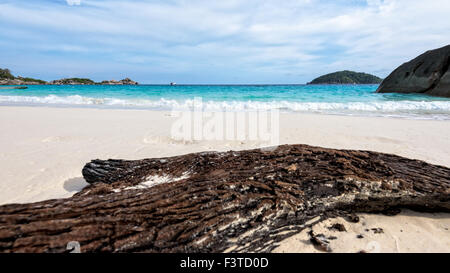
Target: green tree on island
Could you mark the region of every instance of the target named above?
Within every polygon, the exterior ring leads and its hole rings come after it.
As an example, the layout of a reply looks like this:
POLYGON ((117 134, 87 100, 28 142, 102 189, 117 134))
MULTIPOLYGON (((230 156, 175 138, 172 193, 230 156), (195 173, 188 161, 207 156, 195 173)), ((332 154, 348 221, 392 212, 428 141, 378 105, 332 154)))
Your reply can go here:
POLYGON ((361 73, 345 70, 324 75, 315 79, 307 84, 378 84, 382 82, 382 79, 376 76, 365 73, 361 73))
POLYGON ((13 79, 15 78, 11 73, 9 69, 1 69, 0 67, 0 79, 13 79))

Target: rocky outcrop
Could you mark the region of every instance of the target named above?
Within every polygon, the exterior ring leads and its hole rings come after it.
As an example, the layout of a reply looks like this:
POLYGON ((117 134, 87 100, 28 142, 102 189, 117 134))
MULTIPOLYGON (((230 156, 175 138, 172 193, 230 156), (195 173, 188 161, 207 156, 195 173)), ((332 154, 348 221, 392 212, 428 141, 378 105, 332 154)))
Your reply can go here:
POLYGON ((24 204, 15 204, 0 206, 0 252, 65 252, 69 242, 79 242, 81 252, 220 252, 224 251, 245 252, 266 252, 272 250, 280 240, 293 235, 321 220, 333 216, 358 212, 380 212, 403 208, 432 211, 450 211, 450 169, 393 155, 364 151, 341 150, 327 149, 302 145, 284 145, 272 150, 258 150, 201 153, 165 158, 130 161, 120 160, 93 160, 84 167, 83 175, 90 185, 71 198, 24 204))
POLYGON ((50 84, 57 85, 138 85, 138 83, 128 78, 118 81, 113 80, 107 81, 103 81, 99 83, 94 82, 93 80, 81 78, 71 78, 69 79, 65 79, 57 80, 50 82, 50 84))
POLYGON ((14 78, 16 79, 0 79, 0 85, 38 85, 43 84, 43 83, 36 81, 25 81, 19 78, 14 78))
POLYGON ((450 97, 450 45, 444 47, 426 52, 418 57, 402 65, 392 72, 382 83, 376 92, 383 93, 389 93, 393 92, 400 93, 419 93, 436 96, 450 97))
POLYGON ((43 85, 47 84, 54 85, 96 85, 100 84, 103 85, 138 85, 138 83, 128 78, 118 81, 112 80, 99 83, 87 78, 67 78, 56 80, 49 82, 37 79, 22 77, 16 77, 12 75, 9 69, 0 69, 0 85, 43 85))
POLYGON ((64 78, 66 79, 55 80, 50 82, 50 84, 55 85, 94 85, 95 83, 93 80, 85 78, 64 78))
POLYGON ((125 78, 125 79, 118 81, 113 80, 107 81, 102 81, 101 84, 104 85, 138 85, 138 83, 128 78, 125 78))
POLYGON ((0 69, 0 85, 31 85, 48 84, 45 81, 37 79, 25 77, 19 77, 21 76, 16 77, 14 76, 10 73, 9 69, 0 69))

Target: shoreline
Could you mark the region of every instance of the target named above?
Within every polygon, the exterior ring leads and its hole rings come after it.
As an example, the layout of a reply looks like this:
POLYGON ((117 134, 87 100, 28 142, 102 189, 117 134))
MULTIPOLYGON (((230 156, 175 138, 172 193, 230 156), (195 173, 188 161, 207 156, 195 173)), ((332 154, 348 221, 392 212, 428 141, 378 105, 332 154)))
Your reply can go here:
MULTIPOLYGON (((196 152, 242 150, 257 148, 268 145, 257 141, 198 141, 186 142, 175 140, 170 137, 170 127, 176 119, 166 111, 159 111, 128 109, 71 108, 41 107, 0 107, 0 123, 5 134, 0 134, 0 205, 32 202, 70 197, 88 185, 83 178, 81 172, 84 165, 94 159, 138 159, 177 156, 196 152)), ((450 167, 450 147, 446 144, 450 143, 450 121, 419 120, 373 117, 357 117, 294 113, 296 114, 280 114, 280 144, 306 144, 314 146, 350 150, 366 150, 394 154, 443 166, 450 167)), ((381 252, 450 252, 450 242, 446 240, 437 245, 428 244, 422 248, 413 240, 415 235, 430 238, 439 238, 448 233, 450 226, 450 213, 430 214, 405 212, 397 216, 370 215, 358 214, 363 223, 353 225, 343 222, 348 228, 346 233, 330 234, 338 238, 330 242, 333 252, 342 252, 373 251, 368 244, 374 240, 381 244, 381 252), (364 226, 364 221, 384 228, 386 234, 370 234, 366 232, 363 240, 356 237, 364 226), (396 224, 400 220, 404 222, 396 224)), ((306 237, 307 229, 299 233, 278 243, 275 252, 317 252, 306 237)), ((329 221, 312 228, 315 233, 327 233, 329 229, 324 228, 329 221)))
POLYGON ((387 117, 407 119, 430 120, 450 120, 450 99, 440 98, 415 94, 379 94, 375 93, 377 85, 322 85, 322 87, 309 87, 305 85, 295 85, 291 87, 283 85, 251 85, 236 87, 221 85, 182 85, 174 87, 166 85, 130 86, 96 86, 80 85, 78 86, 52 86, 48 87, 38 86, 32 86, 26 91, 5 91, 0 93, 0 106, 25 107, 89 108, 112 109, 129 109, 158 111, 185 110, 201 104, 205 111, 246 112, 264 110, 276 110, 283 113, 302 114, 314 114, 363 117, 387 117))
MULTIPOLYGON (((49 109, 47 108, 68 109, 87 109, 110 110, 120 110, 160 112, 171 112, 168 106, 164 107, 156 107, 150 108, 147 106, 141 106, 135 105, 131 106, 102 104, 72 104, 50 103, 18 103, 0 102, 0 107, 21 108, 42 108, 49 109)), ((266 110, 277 110, 284 115, 313 115, 347 117, 372 118, 382 118, 404 120, 442 121, 450 121, 450 117, 446 113, 439 117, 439 114, 416 115, 405 115, 388 113, 386 114, 373 114, 377 112, 375 111, 364 113, 344 113, 312 111, 303 111, 272 109, 263 109, 266 110)), ((231 112, 248 112, 257 111, 254 109, 247 109, 243 110, 237 109, 232 109, 231 112)), ((172 111, 186 111, 186 108, 176 108, 172 111)), ((213 109, 214 110, 205 110, 205 112, 224 112, 213 109)))
MULTIPOLYGON (((90 109, 42 107, 0 107, 0 122, 3 131, 8 133, 0 135, 0 162, 1 166, 0 181, 5 181, 0 184, 0 204, 32 202, 55 198, 69 197, 86 185, 81 176, 81 168, 89 161, 97 158, 104 159, 111 158, 134 159, 165 157, 196 152, 238 150, 250 149, 270 145, 256 141, 197 141, 185 142, 172 139, 170 133, 171 126, 176 119, 168 111, 90 109)), ((280 144, 305 144, 327 148, 368 150, 385 153, 390 153, 413 159, 423 160, 429 163, 450 167, 450 122, 433 120, 416 120, 373 117, 358 117, 306 114, 280 114, 280 144)))

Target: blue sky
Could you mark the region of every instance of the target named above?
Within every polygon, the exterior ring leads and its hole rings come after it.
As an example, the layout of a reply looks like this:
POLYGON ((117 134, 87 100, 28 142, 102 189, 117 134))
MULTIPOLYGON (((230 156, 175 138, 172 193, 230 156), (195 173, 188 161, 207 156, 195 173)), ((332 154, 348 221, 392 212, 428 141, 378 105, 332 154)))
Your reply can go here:
POLYGON ((184 83, 304 83, 322 74, 346 69, 371 73, 384 77, 397 66, 427 50, 450 44, 450 0, 340 0, 336 1, 312 0, 150 0, 146 1, 92 0, 0 0, 0 67, 9 68, 17 75, 36 77, 49 80, 67 77, 87 77, 97 80, 131 78, 143 83, 167 83, 173 81, 184 83))

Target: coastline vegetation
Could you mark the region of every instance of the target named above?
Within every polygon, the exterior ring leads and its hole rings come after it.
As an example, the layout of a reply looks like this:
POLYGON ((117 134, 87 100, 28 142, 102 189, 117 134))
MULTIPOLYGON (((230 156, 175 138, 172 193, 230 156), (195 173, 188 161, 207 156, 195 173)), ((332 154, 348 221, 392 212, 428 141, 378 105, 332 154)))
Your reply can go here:
POLYGON ((9 69, 1 69, 0 67, 0 79, 13 79, 15 78, 11 73, 9 69))
POLYGON ((16 78, 25 82, 36 82, 40 84, 46 84, 47 82, 43 80, 31 78, 29 77, 18 77, 16 78))
POLYGON ((77 84, 92 85, 96 84, 93 80, 86 78, 65 78, 67 79, 62 79, 57 81, 58 83, 65 84, 77 84))
POLYGON ((382 79, 376 76, 369 74, 365 73, 361 73, 347 70, 345 70, 324 75, 315 79, 307 84, 378 84, 382 82, 382 79))
POLYGON ((14 84, 19 83, 23 83, 28 84, 26 83, 35 84, 47 84, 47 82, 43 80, 31 78, 32 77, 20 77, 22 76, 15 77, 11 72, 9 69, 4 69, 0 68, 0 80, 4 81, 7 84, 12 82, 14 84))
POLYGON ((65 78, 48 82, 42 80, 29 77, 14 76, 9 69, 4 69, 0 68, 0 85, 43 85, 47 84, 54 85, 137 85, 138 83, 128 78, 118 81, 113 80, 98 82, 96 82, 88 78, 65 78))

